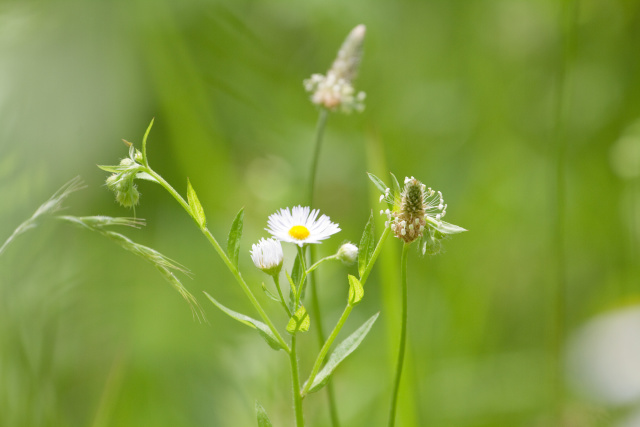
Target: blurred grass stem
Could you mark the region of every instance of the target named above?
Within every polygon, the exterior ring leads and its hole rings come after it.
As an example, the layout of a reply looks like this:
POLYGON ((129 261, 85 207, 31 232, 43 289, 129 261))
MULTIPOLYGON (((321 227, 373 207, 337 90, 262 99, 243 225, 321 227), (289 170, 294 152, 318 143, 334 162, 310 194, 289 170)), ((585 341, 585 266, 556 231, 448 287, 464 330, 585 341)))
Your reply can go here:
MULTIPOLYGON (((316 133, 312 160, 308 182, 308 194, 309 206, 312 207, 314 202, 315 184, 317 170, 325 128, 328 117, 328 110, 321 107, 316 128, 316 133)), ((325 336, 322 324, 322 318, 317 290, 315 284, 315 275, 312 269, 308 279, 311 292, 311 304, 316 320, 316 333, 318 345, 322 347, 325 340, 325 336)), ((330 416, 333 427, 339 427, 339 422, 333 386, 331 380, 326 386, 327 395, 329 403, 330 416)), ((309 255, 309 264, 313 265, 315 260, 315 248, 311 247, 309 255)))
POLYGON ((401 258, 401 276, 402 298, 402 305, 401 328, 397 364, 392 396, 388 426, 393 427, 395 424, 396 412, 396 408, 399 389, 404 360, 404 357, 406 345, 407 321, 407 278, 407 255, 410 244, 404 243, 401 258))
POLYGON ((566 186, 566 170, 567 134, 565 125, 569 104, 569 69, 575 53, 574 42, 576 28, 578 4, 578 0, 565 0, 562 5, 561 16, 561 30, 562 42, 561 57, 558 62, 556 102, 554 108, 555 176, 555 209, 552 246, 556 256, 554 304, 555 308, 554 318, 553 355, 553 408, 558 424, 562 423, 565 399, 564 388, 564 366, 563 349, 566 338, 567 308, 567 290, 565 240, 566 186))

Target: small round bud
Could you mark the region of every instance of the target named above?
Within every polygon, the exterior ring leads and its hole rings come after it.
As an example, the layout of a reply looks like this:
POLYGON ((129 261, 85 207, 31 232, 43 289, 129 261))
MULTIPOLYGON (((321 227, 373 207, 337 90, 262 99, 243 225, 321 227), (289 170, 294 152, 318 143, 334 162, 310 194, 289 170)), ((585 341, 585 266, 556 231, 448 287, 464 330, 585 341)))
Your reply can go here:
POLYGON ((125 185, 119 186, 119 190, 116 193, 116 201, 124 207, 129 208, 133 207, 138 204, 140 195, 136 185, 131 182, 130 181, 129 185, 125 185))
POLYGON ((143 157, 142 153, 138 150, 136 150, 135 153, 134 158, 136 162, 142 163, 143 159, 143 157))
POLYGON ((135 161, 130 158, 125 158, 120 161, 120 166, 123 166, 130 167, 134 165, 135 165, 135 161))
POLYGON ((357 260, 358 254, 358 247, 353 244, 348 242, 342 245, 338 251, 337 256, 339 260, 346 264, 353 264, 357 260))

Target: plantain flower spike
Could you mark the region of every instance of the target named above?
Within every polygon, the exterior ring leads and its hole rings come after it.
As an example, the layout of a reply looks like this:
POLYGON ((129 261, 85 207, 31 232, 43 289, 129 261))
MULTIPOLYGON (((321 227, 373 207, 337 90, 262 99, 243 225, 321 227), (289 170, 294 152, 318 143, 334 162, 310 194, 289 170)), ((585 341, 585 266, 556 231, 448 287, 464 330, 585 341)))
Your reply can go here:
POLYGON ((364 92, 356 92, 352 84, 357 75, 363 51, 363 44, 366 31, 366 27, 362 24, 355 27, 349 34, 343 43, 331 68, 326 75, 314 74, 308 79, 304 81, 305 90, 311 93, 311 99, 312 103, 332 111, 340 111, 348 114, 354 110, 360 112, 364 110, 364 101, 366 96, 364 92))

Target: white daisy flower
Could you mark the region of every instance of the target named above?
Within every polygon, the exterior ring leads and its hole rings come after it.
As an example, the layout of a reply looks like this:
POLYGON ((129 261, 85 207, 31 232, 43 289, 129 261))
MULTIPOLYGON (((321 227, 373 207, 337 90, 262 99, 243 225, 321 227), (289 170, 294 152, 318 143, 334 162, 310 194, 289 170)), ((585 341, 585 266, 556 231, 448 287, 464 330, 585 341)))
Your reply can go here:
POLYGON ((257 244, 253 244, 250 253, 255 266, 268 274, 273 275, 279 273, 283 263, 283 251, 280 242, 274 238, 266 239, 262 238, 257 244))
POLYGON ((283 209, 269 217, 267 231, 273 235, 278 240, 297 244, 301 247, 305 244, 319 243, 323 240, 340 231, 341 231, 337 224, 331 222, 329 217, 325 215, 316 220, 319 213, 318 209, 311 211, 309 207, 296 206, 289 210, 289 208, 283 209))

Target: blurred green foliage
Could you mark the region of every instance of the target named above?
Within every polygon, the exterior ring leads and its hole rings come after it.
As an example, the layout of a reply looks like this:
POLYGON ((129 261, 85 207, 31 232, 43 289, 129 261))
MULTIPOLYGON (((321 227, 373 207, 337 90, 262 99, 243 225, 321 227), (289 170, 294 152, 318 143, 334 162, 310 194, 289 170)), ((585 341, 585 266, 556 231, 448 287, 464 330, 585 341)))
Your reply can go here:
MULTIPOLYGON (((332 254, 344 240, 357 242, 371 210, 378 211, 377 195, 365 172, 413 176, 442 191, 449 206, 447 219, 471 231, 445 243, 445 255, 409 258, 409 362, 405 373, 398 424, 409 426, 545 426, 553 412, 557 287, 566 284, 566 333, 600 311, 638 301, 640 219, 639 140, 634 124, 640 117, 640 3, 632 0, 343 1, 269 2, 226 0, 4 1, 0 5, 0 232, 2 241, 63 183, 80 174, 89 186, 66 201, 69 214, 128 216, 103 185, 106 176, 95 164, 113 164, 128 153, 122 138, 138 143, 152 116, 156 118, 147 149, 152 166, 185 195, 187 176, 197 190, 211 230, 222 242, 238 209, 245 207, 245 227, 239 266, 257 294, 264 276, 252 266, 247 250, 263 235, 267 216, 280 208, 303 203, 317 114, 302 87, 302 80, 329 67, 344 36, 357 24, 367 24, 365 54, 356 87, 367 92, 366 110, 362 115, 330 116, 319 168, 317 206, 344 230, 318 248, 321 254, 332 254), (563 173, 564 199, 557 199, 558 147, 564 147, 563 173), (558 203, 566 209, 558 222, 558 203)), ((274 425, 292 425, 288 367, 282 355, 267 348, 261 339, 211 306, 202 295, 205 290, 229 307, 252 313, 240 290, 191 221, 158 186, 142 183, 138 216, 147 220, 145 229, 122 232, 186 265, 196 276, 184 282, 205 308, 210 324, 194 323, 188 306, 151 267, 97 235, 51 221, 20 237, 0 258, 0 426, 161 426, 255 426, 254 401, 259 399, 274 425)), ((398 321, 399 241, 390 239, 343 336, 380 309, 380 319, 359 350, 342 364, 334 379, 342 422, 347 426, 378 426, 386 422, 398 321)), ((327 329, 338 317, 349 289, 344 266, 333 265, 320 272, 320 295, 327 329)), ((568 415, 595 425, 610 416, 577 390, 567 389, 568 415)), ((324 396, 317 394, 304 401, 310 426, 329 425, 324 396)), ((315 349, 315 337, 307 333, 302 345, 315 349)), ((302 358, 304 373, 314 360, 302 358)))

